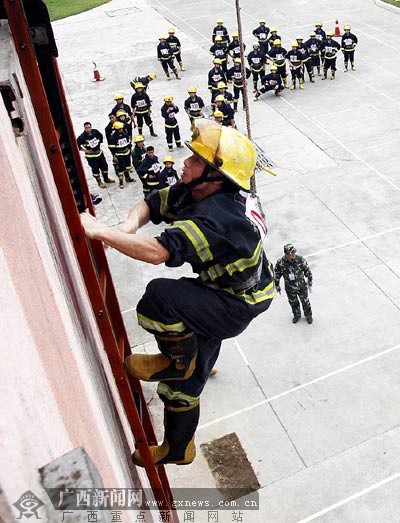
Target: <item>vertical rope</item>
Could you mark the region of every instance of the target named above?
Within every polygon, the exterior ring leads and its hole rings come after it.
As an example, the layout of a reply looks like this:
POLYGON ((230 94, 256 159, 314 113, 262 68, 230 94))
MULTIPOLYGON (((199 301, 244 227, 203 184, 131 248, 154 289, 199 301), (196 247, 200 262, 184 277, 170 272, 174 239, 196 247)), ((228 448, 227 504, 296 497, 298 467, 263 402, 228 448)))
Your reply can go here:
MULTIPOLYGON (((246 71, 245 56, 245 51, 243 42, 243 38, 240 9, 240 0, 235 0, 237 21, 239 38, 241 57, 242 57, 241 64, 241 68, 243 83, 243 89, 242 94, 245 107, 247 135, 251 141, 251 131, 250 112, 248 100, 246 71)), ((254 198, 256 195, 256 182, 254 173, 250 180, 250 188, 251 194, 254 198)))

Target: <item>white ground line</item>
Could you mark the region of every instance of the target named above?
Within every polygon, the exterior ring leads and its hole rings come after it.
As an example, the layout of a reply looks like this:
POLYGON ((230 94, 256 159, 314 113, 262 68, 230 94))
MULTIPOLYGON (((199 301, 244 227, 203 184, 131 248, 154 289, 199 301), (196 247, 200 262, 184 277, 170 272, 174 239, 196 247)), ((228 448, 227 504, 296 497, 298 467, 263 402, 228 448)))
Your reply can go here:
POLYGON ((176 18, 182 22, 182 23, 191 28, 191 30, 198 34, 202 39, 208 42, 210 42, 210 40, 206 38, 203 34, 185 20, 178 15, 177 16, 176 12, 169 8, 159 0, 156 0, 157 4, 163 8, 164 9, 168 11, 176 18))
POLYGON ((363 151, 378 147, 385 147, 388 145, 392 145, 392 144, 400 142, 400 138, 395 140, 382 143, 380 143, 364 147, 361 148, 356 151, 357 152, 363 151))
POLYGON ((387 478, 364 489, 324 509, 304 519, 298 521, 297 523, 307 523, 316 519, 354 500, 395 480, 400 478, 400 473, 395 473, 387 478))
POLYGON ((125 314, 129 312, 136 311, 136 307, 135 307, 122 311, 122 314, 125 314))
POLYGON ((250 367, 250 365, 248 360, 245 354, 240 346, 240 345, 236 338, 233 339, 234 343, 236 346, 238 350, 238 351, 242 357, 246 366, 249 367, 250 367))
POLYGON ((305 388, 316 383, 323 381, 328 378, 335 376, 339 374, 357 367, 365 363, 372 361, 385 355, 400 349, 400 345, 395 346, 363 359, 348 365, 300 385, 299 385, 281 393, 234 412, 211 421, 199 426, 199 430, 203 429, 218 423, 237 416, 266 404, 274 401, 305 388))
POLYGON ((318 255, 323 253, 328 252, 351 245, 358 243, 361 243, 370 239, 384 235, 393 232, 400 230, 400 226, 393 228, 377 233, 353 240, 336 246, 323 249, 310 254, 305 255, 304 257, 307 258, 318 255))
POLYGON ((353 80, 357 81, 361 83, 370 89, 374 91, 380 95, 397 104, 400 105, 400 101, 397 100, 388 95, 387 95, 378 89, 372 86, 368 83, 355 76, 351 74, 347 77, 353 80))
POLYGON ((312 123, 319 128, 326 134, 334 141, 338 144, 344 149, 351 154, 367 167, 374 172, 391 186, 398 191, 400 191, 400 187, 395 184, 391 181, 383 174, 377 169, 371 165, 359 155, 353 151, 337 138, 323 127, 322 125, 315 121, 294 105, 286 100, 285 98, 281 97, 280 100, 285 103, 291 107, 300 114, 307 120, 312 123))
POLYGON ((387 43, 382 39, 376 38, 365 32, 357 28, 357 32, 360 33, 368 38, 369 38, 377 42, 381 45, 388 47, 396 51, 398 51, 398 48, 387 43))
MULTIPOLYGON (((207 14, 194 17, 188 17, 187 19, 192 21, 194 20, 198 20, 211 17, 210 16, 210 13, 207 13, 207 14)), ((230 13, 227 11, 226 11, 222 13, 213 13, 213 15, 216 19, 226 15, 230 13)))

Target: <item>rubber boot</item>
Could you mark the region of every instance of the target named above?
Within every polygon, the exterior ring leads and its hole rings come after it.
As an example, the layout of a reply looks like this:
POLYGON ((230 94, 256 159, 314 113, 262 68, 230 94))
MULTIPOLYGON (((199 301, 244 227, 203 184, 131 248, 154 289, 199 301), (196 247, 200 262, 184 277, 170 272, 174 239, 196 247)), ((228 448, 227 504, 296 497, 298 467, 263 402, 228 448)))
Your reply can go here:
POLYGON ((289 88, 292 90, 296 89, 296 81, 294 80, 292 80, 292 86, 289 88))
POLYGON ((167 79, 169 82, 171 79, 169 73, 166 73, 167 79))
POLYGON ((128 372, 137 378, 146 381, 155 381, 186 380, 193 374, 196 365, 197 349, 197 336, 192 332, 182 336, 178 333, 165 333, 155 335, 161 354, 150 355, 142 354, 133 354, 127 357, 124 362, 125 368, 128 372))
POLYGON ((344 65, 344 71, 345 73, 348 72, 348 65, 346 62, 344 65))
POLYGON ((253 82, 253 93, 257 93, 257 82, 253 82))
POLYGON ((330 79, 333 80, 335 79, 335 71, 331 71, 331 75, 330 79))
POLYGON ((176 142, 177 147, 179 148, 183 148, 184 147, 181 142, 182 141, 177 141, 179 142, 176 142))
POLYGON ((325 69, 322 77, 322 80, 326 80, 327 77, 325 69))
POLYGON ((115 179, 111 178, 108 176, 108 172, 104 172, 102 173, 103 177, 105 183, 115 183, 115 179))
POLYGON ((312 316, 308 316, 306 319, 308 324, 312 324, 313 323, 313 319, 312 316))
POLYGON ((234 102, 234 112, 236 113, 238 109, 238 103, 236 102, 234 102))
POLYGON ((259 98, 261 95, 262 94, 258 91, 256 91, 253 101, 256 102, 257 102, 259 98))
POLYGON ((318 76, 321 76, 321 71, 320 66, 317 66, 317 70, 318 76))
POLYGON ((175 75, 176 79, 180 80, 181 78, 179 77, 177 69, 175 68, 173 71, 175 75))
MULTIPOLYGON (((149 127, 151 136, 155 137, 159 136, 154 132, 153 125, 150 125, 149 127)), ((141 134, 140 132, 139 134, 141 134)))
POLYGON ((356 71, 355 65, 353 61, 351 64, 351 67, 352 71, 356 71))
POLYGON ((293 323, 295 324, 299 321, 300 317, 299 315, 295 315, 292 320, 292 324, 293 323))
POLYGON ((131 178, 129 171, 124 173, 125 180, 128 184, 129 183, 137 181, 133 178, 131 178))
MULTIPOLYGON (((199 419, 199 403, 197 402, 194 406, 184 407, 166 407, 164 410, 164 428, 165 426, 164 440, 162 444, 148 447, 155 465, 168 464, 186 465, 192 463, 196 455, 196 450, 194 441, 195 434, 199 419)), ((136 465, 143 467, 144 465, 138 450, 136 450, 132 456, 132 462, 136 465)))
POLYGON ((143 127, 138 127, 138 134, 143 135, 143 127))
POLYGON ((303 79, 299 79, 299 88, 302 90, 304 90, 304 81, 303 79))
POLYGON ((119 178, 119 187, 120 189, 124 189, 124 175, 119 174, 118 176, 119 178))
POLYGON ((106 188, 106 187, 105 183, 101 180, 100 175, 93 175, 96 180, 99 187, 102 188, 106 188))
POLYGON ((311 83, 315 83, 314 77, 313 73, 309 73, 309 80, 311 83))
POLYGON ((181 71, 185 71, 185 68, 182 61, 180 62, 179 63, 180 69, 181 71))
POLYGON ((287 90, 289 88, 286 77, 284 80, 284 86, 287 90))

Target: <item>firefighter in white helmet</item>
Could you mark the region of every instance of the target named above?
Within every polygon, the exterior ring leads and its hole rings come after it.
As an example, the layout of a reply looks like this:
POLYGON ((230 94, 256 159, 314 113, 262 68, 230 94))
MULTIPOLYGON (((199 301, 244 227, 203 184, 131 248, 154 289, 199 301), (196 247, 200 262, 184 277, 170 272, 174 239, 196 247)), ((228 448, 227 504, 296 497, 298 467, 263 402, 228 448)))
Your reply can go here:
MULTIPOLYGON (((248 191, 256 163, 256 151, 254 145, 240 132, 207 119, 195 120, 192 140, 186 144, 193 154, 185 160, 180 182, 170 187, 150 193, 146 200, 132 208, 121 231, 105 226, 86 213, 80 216, 88 238, 97 239, 135 259, 155 265, 164 263, 169 267, 177 267, 189 262, 197 278, 156 278, 150 282, 136 308, 139 324, 156 338, 160 353, 152 355, 134 353, 125 360, 125 369, 140 380, 158 382, 157 392, 164 405, 164 440, 162 444, 151 446, 150 451, 155 464, 190 464, 196 455, 194 439, 199 417, 200 396, 219 354, 222 340, 234 337, 243 332, 255 317, 268 309, 274 295, 273 270, 264 253, 262 239, 265 229, 253 213, 246 214, 246 199, 241 191, 248 191), (138 228, 150 221, 154 223, 166 222, 169 226, 155 237, 135 234, 138 228)), ((132 458, 135 465, 144 466, 140 454, 137 449, 132 458)))

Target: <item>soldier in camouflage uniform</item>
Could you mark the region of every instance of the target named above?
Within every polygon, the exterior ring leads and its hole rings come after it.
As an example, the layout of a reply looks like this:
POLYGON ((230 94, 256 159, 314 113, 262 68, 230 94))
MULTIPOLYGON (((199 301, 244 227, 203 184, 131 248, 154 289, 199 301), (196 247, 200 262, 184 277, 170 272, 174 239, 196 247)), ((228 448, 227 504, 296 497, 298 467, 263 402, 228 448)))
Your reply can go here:
POLYGON ((305 278, 307 278, 309 287, 311 287, 313 282, 312 273, 306 261, 302 256, 296 255, 296 250, 292 244, 286 244, 284 247, 284 257, 277 261, 275 268, 275 285, 276 289, 280 294, 281 290, 279 283, 281 277, 283 276, 288 300, 293 312, 293 323, 297 323, 301 317, 300 300, 303 308, 304 314, 309 324, 313 322, 311 306, 308 296, 308 290, 305 278))

